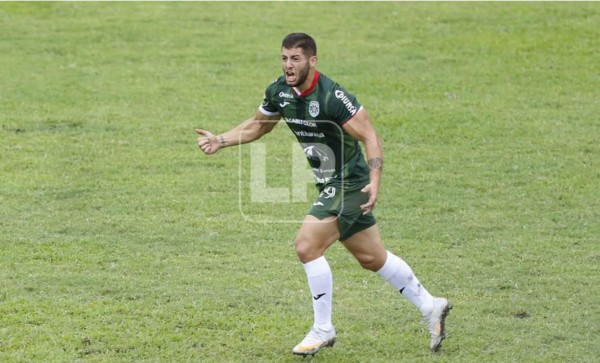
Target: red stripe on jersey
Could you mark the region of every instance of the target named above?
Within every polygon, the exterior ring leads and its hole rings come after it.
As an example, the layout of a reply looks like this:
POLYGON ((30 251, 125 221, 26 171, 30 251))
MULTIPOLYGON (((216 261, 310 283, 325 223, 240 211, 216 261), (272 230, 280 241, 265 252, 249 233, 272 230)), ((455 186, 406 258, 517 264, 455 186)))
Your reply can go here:
POLYGON ((308 89, 301 93, 298 93, 298 92, 297 88, 293 88, 298 97, 304 97, 311 93, 315 88, 317 84, 320 74, 316 69, 315 72, 311 85, 308 89))

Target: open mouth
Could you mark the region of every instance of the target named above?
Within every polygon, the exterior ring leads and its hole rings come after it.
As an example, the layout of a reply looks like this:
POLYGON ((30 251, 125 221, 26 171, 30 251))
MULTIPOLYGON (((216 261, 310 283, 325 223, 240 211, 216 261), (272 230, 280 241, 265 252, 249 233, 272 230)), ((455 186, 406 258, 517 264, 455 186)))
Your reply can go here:
POLYGON ((289 83, 293 83, 296 79, 295 73, 291 71, 287 71, 285 72, 286 82, 289 83))

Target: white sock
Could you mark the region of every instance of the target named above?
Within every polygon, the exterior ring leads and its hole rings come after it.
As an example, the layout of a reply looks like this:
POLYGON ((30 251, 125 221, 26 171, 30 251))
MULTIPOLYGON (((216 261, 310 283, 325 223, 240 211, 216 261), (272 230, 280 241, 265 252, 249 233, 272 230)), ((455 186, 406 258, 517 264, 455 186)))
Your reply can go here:
POLYGON ((393 286, 414 305, 418 308, 423 316, 430 314, 433 309, 433 298, 427 290, 422 286, 417 278, 408 264, 399 257, 387 251, 387 258, 384 265, 377 273, 385 280, 393 286))
POLYGON ((331 269, 325 257, 322 256, 303 265, 308 279, 308 282, 312 295, 314 315, 314 326, 329 331, 332 327, 332 288, 333 282, 331 269))

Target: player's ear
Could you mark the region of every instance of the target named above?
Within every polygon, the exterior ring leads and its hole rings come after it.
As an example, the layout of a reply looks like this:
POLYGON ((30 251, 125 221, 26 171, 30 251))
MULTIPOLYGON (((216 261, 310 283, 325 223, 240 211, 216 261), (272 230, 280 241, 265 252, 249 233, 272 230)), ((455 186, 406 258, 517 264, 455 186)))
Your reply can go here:
POLYGON ((316 56, 311 56, 309 60, 310 65, 312 68, 316 67, 316 65, 318 61, 318 57, 315 55, 316 56))

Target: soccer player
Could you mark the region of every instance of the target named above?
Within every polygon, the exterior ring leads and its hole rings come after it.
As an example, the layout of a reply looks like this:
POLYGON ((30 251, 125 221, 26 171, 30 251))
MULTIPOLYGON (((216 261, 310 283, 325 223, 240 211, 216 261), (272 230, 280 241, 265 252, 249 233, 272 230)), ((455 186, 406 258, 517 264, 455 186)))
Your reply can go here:
POLYGON ((383 166, 381 141, 373 126, 366 110, 355 97, 331 79, 317 70, 317 49, 314 39, 305 33, 293 33, 284 37, 281 48, 283 75, 267 87, 264 98, 255 115, 232 129, 219 135, 200 129, 195 130, 200 136, 196 144, 206 154, 213 154, 222 148, 252 142, 270 132, 282 117, 301 145, 312 168, 319 194, 305 217, 294 242, 297 255, 303 264, 312 296, 314 322, 305 338, 293 348, 293 354, 314 356, 321 348, 333 346, 337 336, 332 321, 332 271, 323 253, 336 241, 340 240, 348 251, 356 258, 362 267, 375 272, 394 287, 419 310, 430 331, 430 350, 437 351, 444 337, 444 323, 451 306, 447 299, 432 296, 419 281, 405 261, 385 249, 372 211, 377 202, 383 166), (366 161, 358 143, 365 145, 366 161))

